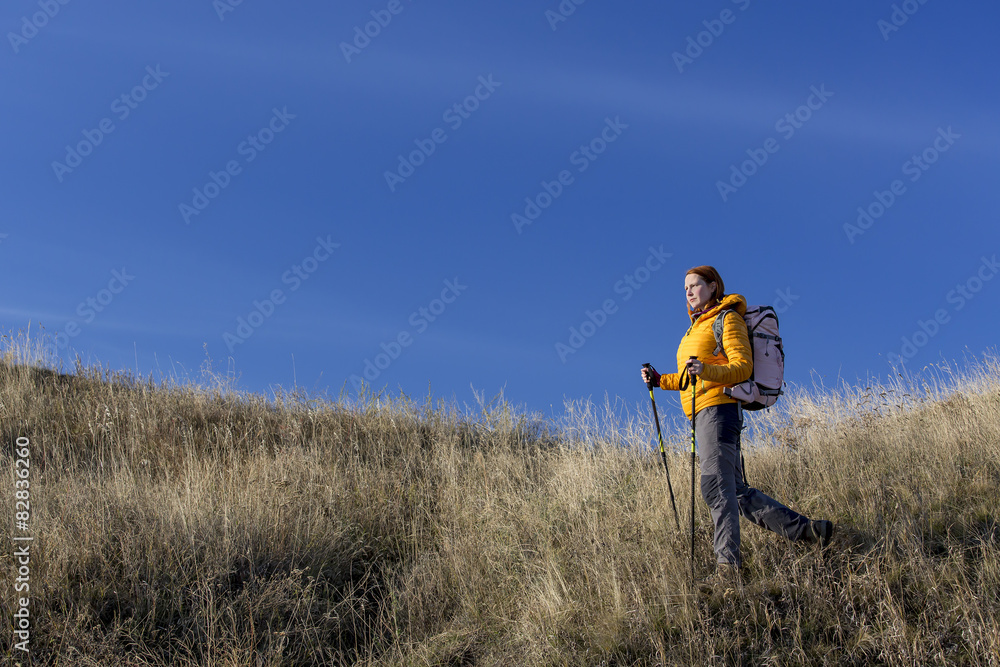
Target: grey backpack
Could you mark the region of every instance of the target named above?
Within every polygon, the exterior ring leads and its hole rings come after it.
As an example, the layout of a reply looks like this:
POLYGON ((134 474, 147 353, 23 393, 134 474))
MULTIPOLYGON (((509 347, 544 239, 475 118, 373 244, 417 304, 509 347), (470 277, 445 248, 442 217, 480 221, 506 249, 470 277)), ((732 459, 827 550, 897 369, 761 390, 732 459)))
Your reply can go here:
MULTIPOLYGON (((744 318, 747 327, 752 355, 753 369, 751 376, 747 381, 724 389, 725 394, 742 402, 745 410, 758 410, 772 406, 783 392, 784 352, 778 329, 778 317, 772 306, 748 306, 744 318)), ((721 312, 713 323, 713 332, 717 345, 714 354, 718 355, 723 349, 722 338, 725 315, 736 312, 728 309, 721 312)))

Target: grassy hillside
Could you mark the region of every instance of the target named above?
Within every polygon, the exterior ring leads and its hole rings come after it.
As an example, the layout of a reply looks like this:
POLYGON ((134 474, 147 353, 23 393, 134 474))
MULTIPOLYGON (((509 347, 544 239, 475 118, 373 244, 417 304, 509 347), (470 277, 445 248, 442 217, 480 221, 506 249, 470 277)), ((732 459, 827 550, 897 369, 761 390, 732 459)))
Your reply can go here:
MULTIPOLYGON (((3 470, 14 471, 17 437, 30 438, 31 656, 35 665, 375 665, 1000 664, 1000 363, 989 357, 943 385, 844 388, 826 392, 792 392, 780 410, 759 418, 757 439, 745 449, 750 482, 805 514, 836 521, 839 532, 828 551, 792 544, 743 522, 746 585, 742 591, 692 592, 688 569, 689 535, 674 526, 662 466, 651 446, 651 420, 593 425, 596 409, 578 410, 558 427, 521 415, 499 400, 471 419, 444 405, 372 396, 355 405, 285 395, 276 404, 194 383, 163 383, 81 367, 71 376, 32 366, 28 342, 6 339, 0 371, 3 470)), ((689 459, 681 450, 669 459, 682 519, 690 506, 689 459)), ((713 565, 707 509, 698 497, 697 568, 703 577, 713 565)), ((10 625, 18 598, 6 573, 0 593, 0 616, 10 625)), ((7 473, 0 512, 4 525, 14 526, 14 475, 7 473)), ((1 654, 21 660, 9 629, 0 634, 1 654)), ((16 571, 9 545, 0 555, 0 571, 16 571)), ((686 443, 686 434, 672 433, 671 442, 686 443)))

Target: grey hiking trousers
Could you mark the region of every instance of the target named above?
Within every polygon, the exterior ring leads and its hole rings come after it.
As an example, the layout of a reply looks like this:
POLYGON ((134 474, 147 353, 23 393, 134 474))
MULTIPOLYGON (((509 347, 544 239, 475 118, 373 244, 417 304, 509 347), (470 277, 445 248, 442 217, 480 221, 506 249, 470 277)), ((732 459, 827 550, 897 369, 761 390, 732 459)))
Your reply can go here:
POLYGON ((756 524, 794 541, 802 538, 810 528, 810 519, 797 513, 761 492, 744 484, 740 453, 740 435, 743 423, 743 410, 740 404, 731 403, 706 407, 697 412, 695 428, 700 458, 702 496, 710 508, 714 526, 714 549, 719 563, 741 565, 739 519, 741 515, 756 524))

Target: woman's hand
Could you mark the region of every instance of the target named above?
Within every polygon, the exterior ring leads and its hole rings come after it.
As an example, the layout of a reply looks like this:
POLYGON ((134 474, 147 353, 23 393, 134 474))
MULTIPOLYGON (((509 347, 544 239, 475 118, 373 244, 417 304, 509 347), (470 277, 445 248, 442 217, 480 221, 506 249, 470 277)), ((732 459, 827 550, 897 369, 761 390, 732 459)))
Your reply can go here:
POLYGON ((686 367, 689 375, 694 376, 699 376, 702 372, 703 366, 702 362, 696 359, 689 359, 686 363, 686 367))
POLYGON ((641 369, 642 378, 644 383, 648 385, 652 383, 653 386, 659 386, 661 374, 658 373, 650 367, 641 369))

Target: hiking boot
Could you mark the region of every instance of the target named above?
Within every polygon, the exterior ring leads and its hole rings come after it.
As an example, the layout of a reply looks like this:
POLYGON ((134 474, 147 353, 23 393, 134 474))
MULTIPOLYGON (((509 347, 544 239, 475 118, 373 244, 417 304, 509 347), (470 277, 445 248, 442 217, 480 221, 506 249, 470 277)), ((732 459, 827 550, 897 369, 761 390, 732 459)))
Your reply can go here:
POLYGON ((834 531, 834 524, 828 520, 812 520, 803 536, 803 540, 810 544, 819 544, 823 548, 828 546, 832 538, 834 531))

